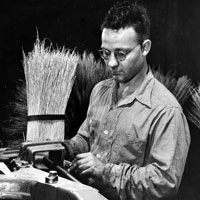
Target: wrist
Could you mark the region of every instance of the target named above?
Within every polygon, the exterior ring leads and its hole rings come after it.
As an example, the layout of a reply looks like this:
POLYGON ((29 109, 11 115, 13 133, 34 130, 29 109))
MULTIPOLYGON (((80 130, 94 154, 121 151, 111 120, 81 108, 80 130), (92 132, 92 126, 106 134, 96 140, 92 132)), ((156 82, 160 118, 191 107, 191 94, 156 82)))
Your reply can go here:
POLYGON ((106 163, 104 166, 102 174, 103 180, 106 184, 108 181, 108 179, 110 179, 112 172, 112 170, 114 166, 114 164, 110 163, 106 163))

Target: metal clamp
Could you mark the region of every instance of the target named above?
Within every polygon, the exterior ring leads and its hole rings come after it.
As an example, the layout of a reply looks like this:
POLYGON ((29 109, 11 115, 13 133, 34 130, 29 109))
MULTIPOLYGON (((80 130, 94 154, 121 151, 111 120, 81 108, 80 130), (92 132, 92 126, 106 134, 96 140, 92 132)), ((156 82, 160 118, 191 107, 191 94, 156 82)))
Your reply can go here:
POLYGON ((63 166, 64 154, 65 147, 58 141, 50 141, 52 142, 47 141, 49 142, 37 142, 39 143, 28 142, 22 143, 20 150, 19 156, 21 160, 23 160, 28 161, 28 162, 33 164, 37 161, 38 157, 37 157, 38 155, 42 157, 42 158, 48 154, 49 157, 57 164, 63 166))

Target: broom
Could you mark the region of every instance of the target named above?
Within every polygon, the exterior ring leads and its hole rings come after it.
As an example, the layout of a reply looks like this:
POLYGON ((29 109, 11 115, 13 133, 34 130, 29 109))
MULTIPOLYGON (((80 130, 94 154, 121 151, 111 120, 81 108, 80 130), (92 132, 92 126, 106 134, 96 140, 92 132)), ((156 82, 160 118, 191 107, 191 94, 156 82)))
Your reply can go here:
POLYGON ((67 104, 71 91, 74 82, 75 76, 76 67, 78 62, 78 57, 75 53, 65 49, 65 48, 53 50, 49 47, 45 47, 45 41, 40 42, 38 37, 34 45, 33 51, 26 56, 23 51, 23 62, 25 77, 26 84, 27 104, 28 115, 27 122, 27 128, 26 141, 38 142, 41 141, 64 140, 65 112, 67 104))

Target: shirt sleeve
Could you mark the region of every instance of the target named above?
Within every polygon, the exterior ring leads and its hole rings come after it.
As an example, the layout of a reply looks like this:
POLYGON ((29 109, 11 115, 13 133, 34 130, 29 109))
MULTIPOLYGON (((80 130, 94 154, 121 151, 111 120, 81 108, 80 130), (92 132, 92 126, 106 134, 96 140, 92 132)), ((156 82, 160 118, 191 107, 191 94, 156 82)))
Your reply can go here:
POLYGON ((62 144, 65 148, 65 159, 69 160, 73 160, 73 159, 77 154, 87 152, 89 151, 88 140, 88 139, 81 135, 77 134, 77 135, 72 138, 72 139, 64 141, 65 142, 61 142, 62 144))
POLYGON ((75 156, 76 154, 88 152, 90 150, 89 139, 89 120, 91 111, 91 106, 93 99, 94 94, 96 90, 97 86, 95 86, 92 91, 90 97, 89 105, 88 107, 87 116, 86 118, 80 127, 77 134, 69 140, 68 140, 62 143, 65 147, 66 151, 65 158, 69 160, 72 160, 75 156))
POLYGON ((145 154, 146 159, 144 165, 140 167, 135 165, 131 165, 124 163, 118 165, 109 163, 106 164, 103 173, 103 178, 106 184, 117 189, 119 195, 122 200, 129 199, 154 199, 159 198, 166 197, 173 194, 177 192, 181 179, 184 169, 185 164, 190 142, 190 137, 188 125, 185 116, 179 108, 170 108, 162 112, 159 116, 153 123, 152 129, 149 135, 149 140, 146 155, 145 154))

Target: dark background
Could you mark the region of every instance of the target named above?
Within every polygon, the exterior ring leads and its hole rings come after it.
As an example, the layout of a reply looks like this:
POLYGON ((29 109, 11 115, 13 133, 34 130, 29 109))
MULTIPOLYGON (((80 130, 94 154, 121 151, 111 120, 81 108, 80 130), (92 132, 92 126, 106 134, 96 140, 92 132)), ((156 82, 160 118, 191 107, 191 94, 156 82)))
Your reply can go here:
MULTIPOLYGON (((22 60, 22 49, 26 53, 32 50, 36 37, 37 30, 38 30, 40 39, 46 38, 53 43, 54 46, 74 48, 81 53, 85 50, 93 53, 98 58, 97 51, 100 45, 100 25, 106 12, 109 8, 117 0, 17 0, 0 0, 0 66, 1 70, 0 77, 0 121, 6 120, 7 115, 5 107, 12 99, 18 79, 24 79, 22 60)), ((161 67, 165 72, 169 70, 176 71, 178 75, 186 75, 195 82, 200 81, 200 27, 200 1, 196 0, 147 0, 142 2, 148 7, 151 18, 151 39, 153 43, 152 49, 148 58, 151 65, 161 67)))

